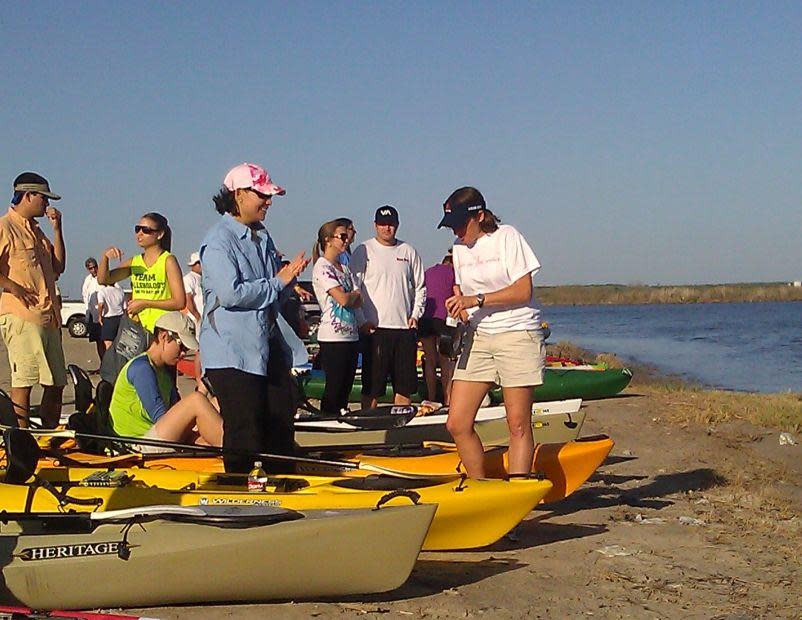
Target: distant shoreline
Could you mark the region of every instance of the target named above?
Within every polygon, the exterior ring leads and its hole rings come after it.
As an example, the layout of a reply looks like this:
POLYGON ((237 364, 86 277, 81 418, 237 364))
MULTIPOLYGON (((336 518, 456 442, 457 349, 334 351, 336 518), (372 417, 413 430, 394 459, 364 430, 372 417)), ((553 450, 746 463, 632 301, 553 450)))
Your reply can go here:
POLYGON ((536 297, 540 305, 621 305, 654 304, 719 303, 796 301, 802 301, 802 286, 794 286, 787 283, 754 283, 752 284, 722 284, 667 286, 621 285, 616 284, 552 286, 536 287, 536 297))

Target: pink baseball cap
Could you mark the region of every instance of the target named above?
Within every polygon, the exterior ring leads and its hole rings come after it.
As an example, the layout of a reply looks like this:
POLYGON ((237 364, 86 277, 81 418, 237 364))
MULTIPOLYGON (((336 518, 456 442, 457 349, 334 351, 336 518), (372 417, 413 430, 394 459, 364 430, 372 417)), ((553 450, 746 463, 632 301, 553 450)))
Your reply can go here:
POLYGON ((243 163, 231 169, 225 177, 223 184, 228 190, 233 191, 237 189, 252 189, 260 193, 268 195, 285 195, 286 191, 285 189, 273 183, 267 171, 260 166, 250 163, 243 163))

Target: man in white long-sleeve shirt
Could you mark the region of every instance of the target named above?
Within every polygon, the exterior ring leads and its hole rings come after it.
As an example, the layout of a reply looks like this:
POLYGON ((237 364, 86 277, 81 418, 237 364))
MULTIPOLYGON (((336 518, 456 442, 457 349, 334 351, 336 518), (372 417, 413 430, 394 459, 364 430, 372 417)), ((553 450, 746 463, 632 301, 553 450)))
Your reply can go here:
POLYGON ((422 261, 413 246, 395 237, 399 222, 398 212, 394 207, 387 205, 377 209, 374 220, 376 236, 358 246, 351 255, 350 268, 361 284, 365 322, 362 327, 364 337, 362 373, 362 407, 375 407, 377 399, 385 393, 387 376, 391 378, 395 404, 410 404, 412 395, 417 391, 416 355, 417 347, 417 323, 424 310, 426 296, 422 261))

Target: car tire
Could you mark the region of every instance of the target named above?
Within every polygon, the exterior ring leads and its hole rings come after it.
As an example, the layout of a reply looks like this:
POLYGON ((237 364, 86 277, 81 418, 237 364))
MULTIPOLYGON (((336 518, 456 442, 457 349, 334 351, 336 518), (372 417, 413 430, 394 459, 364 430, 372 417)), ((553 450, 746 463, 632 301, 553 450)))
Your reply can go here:
POLYGON ((84 319, 80 317, 71 317, 67 322, 66 328, 71 337, 78 338, 88 337, 88 327, 84 319))

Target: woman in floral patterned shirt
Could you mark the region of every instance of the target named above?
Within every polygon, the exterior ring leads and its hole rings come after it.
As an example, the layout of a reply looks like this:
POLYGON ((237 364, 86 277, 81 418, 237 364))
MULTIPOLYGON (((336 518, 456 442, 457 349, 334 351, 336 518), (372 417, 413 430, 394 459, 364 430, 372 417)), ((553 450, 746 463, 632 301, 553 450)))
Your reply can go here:
POLYGON ((360 310, 362 297, 355 280, 348 266, 341 263, 340 256, 346 250, 348 235, 346 227, 336 220, 321 225, 313 251, 313 287, 321 309, 321 318, 317 336, 320 347, 320 361, 326 376, 326 382, 321 404, 321 412, 327 416, 336 416, 347 406, 356 371, 358 355, 359 325, 363 322, 360 310))

